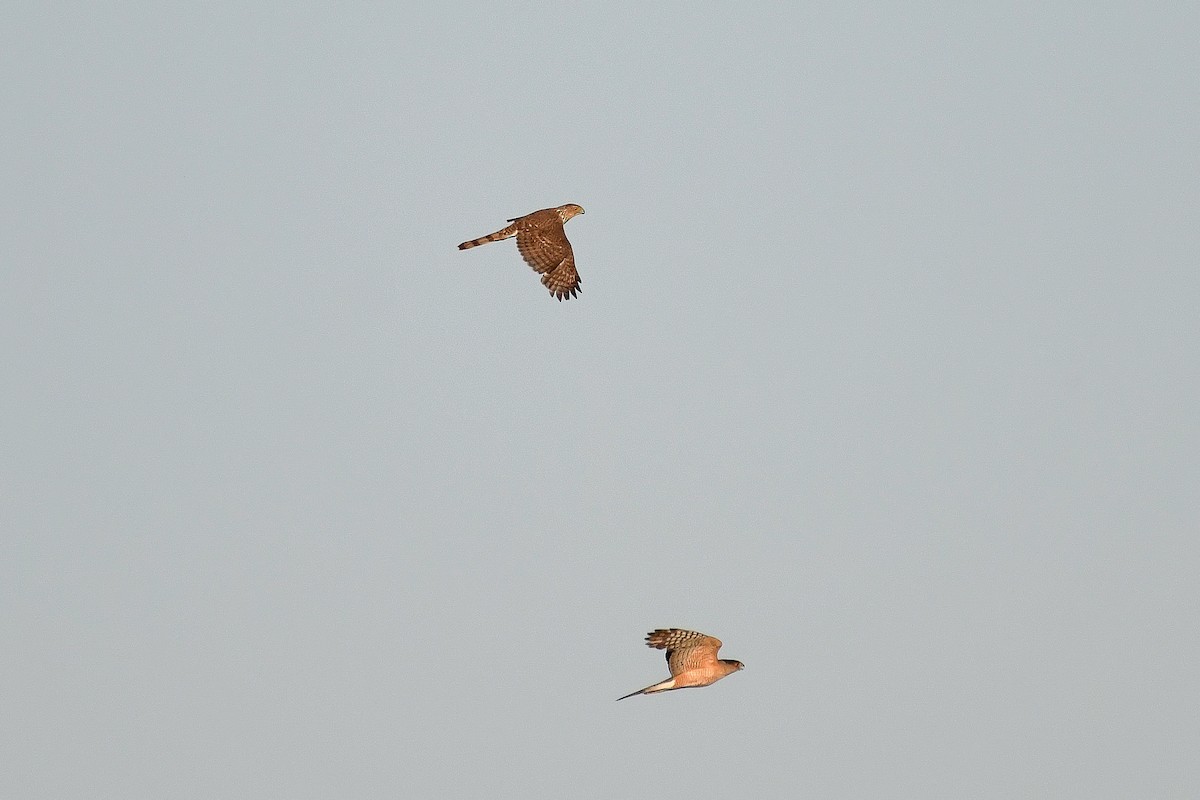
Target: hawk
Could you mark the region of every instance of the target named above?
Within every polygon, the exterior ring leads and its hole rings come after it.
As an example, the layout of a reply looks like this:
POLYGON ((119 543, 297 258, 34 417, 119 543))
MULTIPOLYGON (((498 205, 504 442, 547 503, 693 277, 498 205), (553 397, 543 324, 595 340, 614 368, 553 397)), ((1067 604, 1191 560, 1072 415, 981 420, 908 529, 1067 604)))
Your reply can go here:
POLYGON ((633 696, 685 688, 708 686, 726 676, 744 668, 741 662, 734 660, 717 659, 717 653, 723 642, 715 638, 695 631, 672 628, 654 630, 645 636, 648 647, 666 650, 666 658, 671 674, 671 678, 619 698, 618 701, 633 696))
POLYGON ((558 207, 539 210, 520 217, 508 220, 511 224, 500 230, 477 239, 458 244, 458 249, 463 250, 516 236, 518 249, 526 263, 542 276, 541 282, 559 302, 568 297, 575 297, 580 289, 581 280, 576 270, 572 248, 564 233, 564 223, 573 217, 585 213, 580 205, 568 204, 558 207))

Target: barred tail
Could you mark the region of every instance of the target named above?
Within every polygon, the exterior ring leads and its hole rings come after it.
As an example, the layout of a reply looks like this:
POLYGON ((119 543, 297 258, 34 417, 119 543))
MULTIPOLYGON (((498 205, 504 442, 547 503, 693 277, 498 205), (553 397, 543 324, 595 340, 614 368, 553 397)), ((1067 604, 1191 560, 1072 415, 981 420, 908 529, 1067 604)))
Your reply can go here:
POLYGON ((458 245, 458 249, 463 250, 479 246, 484 244, 509 238, 516 234, 516 225, 510 225, 504 229, 470 241, 464 242, 458 245))

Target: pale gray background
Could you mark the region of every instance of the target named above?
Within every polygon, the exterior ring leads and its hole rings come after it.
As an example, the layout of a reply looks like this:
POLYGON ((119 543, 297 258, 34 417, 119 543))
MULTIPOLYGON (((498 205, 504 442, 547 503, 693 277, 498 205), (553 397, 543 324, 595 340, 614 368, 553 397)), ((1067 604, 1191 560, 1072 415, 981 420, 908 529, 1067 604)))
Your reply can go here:
POLYGON ((416 4, 28 4, 2 12, 3 549, 0 565, 0 796, 7 798, 694 798, 1193 798, 1200 796, 1198 488, 1200 484, 1200 11, 1194 3, 868 5, 416 4), (585 284, 581 299, 554 303, 508 242, 464 253, 455 244, 499 228, 507 217, 571 201, 588 209, 568 226, 585 284), (676 625, 714 633, 748 669, 709 689, 612 701, 667 674, 662 658, 640 641, 650 627, 676 625))

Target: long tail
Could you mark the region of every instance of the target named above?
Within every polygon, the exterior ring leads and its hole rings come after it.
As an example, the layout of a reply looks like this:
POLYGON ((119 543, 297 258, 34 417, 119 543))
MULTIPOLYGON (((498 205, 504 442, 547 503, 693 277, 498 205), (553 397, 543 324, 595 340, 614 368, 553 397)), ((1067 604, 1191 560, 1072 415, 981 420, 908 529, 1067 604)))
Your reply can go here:
POLYGON ((634 696, 643 694, 660 692, 669 690, 674 688, 674 677, 665 681, 660 682, 616 699, 619 701, 634 696))
POLYGON ((517 234, 517 225, 510 225, 505 228, 474 240, 464 242, 458 245, 458 249, 462 250, 467 249, 488 243, 509 238, 517 234))

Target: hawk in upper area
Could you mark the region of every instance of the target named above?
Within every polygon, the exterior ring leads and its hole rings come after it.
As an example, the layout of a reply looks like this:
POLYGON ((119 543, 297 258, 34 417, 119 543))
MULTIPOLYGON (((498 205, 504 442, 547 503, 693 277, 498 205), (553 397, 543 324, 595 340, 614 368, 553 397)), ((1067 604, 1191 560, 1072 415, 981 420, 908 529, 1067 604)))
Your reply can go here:
POLYGON ((500 230, 477 239, 459 244, 458 248, 462 250, 516 236, 518 249, 527 264, 542 275, 541 281, 559 302, 567 297, 575 297, 580 288, 581 280, 576 270, 572 248, 564 232, 564 223, 573 217, 584 213, 584 209, 575 203, 537 211, 508 221, 512 224, 500 230))
POLYGON ((745 667, 740 661, 717 659, 717 653, 722 644, 720 640, 698 632, 672 628, 654 630, 646 636, 647 645, 652 648, 664 649, 671 674, 671 678, 619 698, 619 700, 638 695, 692 687, 707 686, 745 667))

